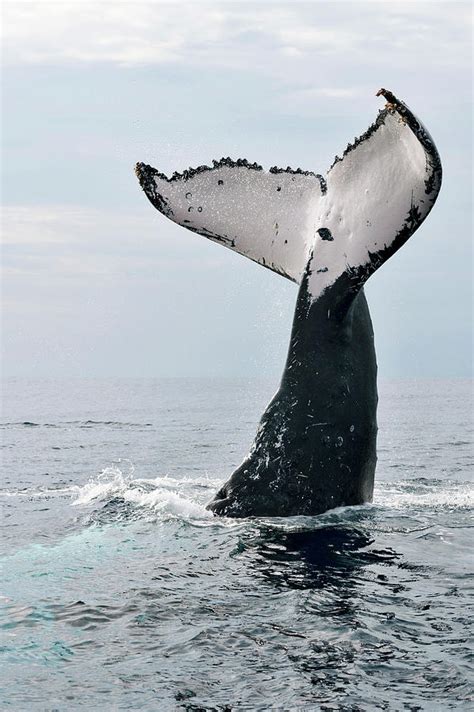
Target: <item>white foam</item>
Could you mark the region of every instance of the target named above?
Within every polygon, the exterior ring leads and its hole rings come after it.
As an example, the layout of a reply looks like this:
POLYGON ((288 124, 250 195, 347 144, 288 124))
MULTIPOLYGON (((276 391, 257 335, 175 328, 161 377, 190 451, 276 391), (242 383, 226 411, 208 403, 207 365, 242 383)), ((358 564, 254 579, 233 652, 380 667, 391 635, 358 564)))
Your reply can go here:
POLYGON ((213 479, 209 477, 198 477, 194 478, 188 477, 174 478, 167 475, 165 476, 159 476, 155 478, 138 478, 134 480, 135 483, 140 484, 147 484, 155 486, 170 487, 194 487, 210 489, 214 489, 222 485, 222 479, 213 479))
POLYGON ((397 483, 382 483, 375 489, 374 504, 395 509, 406 509, 418 507, 426 507, 430 508, 443 507, 454 509, 468 509, 474 507, 474 486, 470 483, 462 483, 444 482, 438 485, 430 483, 422 484, 417 481, 406 481, 397 483))
POLYGON ((72 504, 78 506, 119 498, 136 506, 178 517, 188 519, 212 519, 214 515, 206 509, 204 505, 187 498, 173 489, 178 486, 184 489, 188 486, 197 484, 203 486, 203 481, 214 491, 214 484, 211 480, 207 481, 202 479, 197 481, 188 478, 181 480, 166 477, 158 477, 154 479, 133 479, 131 475, 124 475, 118 467, 109 467, 104 470, 96 477, 91 479, 85 485, 76 488, 76 497, 72 504))
MULTIPOLYGON (((62 497, 73 497, 72 506, 83 506, 118 499, 157 514, 191 520, 227 525, 233 522, 223 517, 215 518, 213 514, 205 509, 205 505, 211 498, 222 483, 220 479, 208 477, 171 477, 167 475, 153 478, 133 478, 134 470, 132 465, 126 474, 118 466, 110 466, 81 486, 26 488, 19 490, 4 490, 0 492, 0 497, 24 497, 28 499, 62 497)), ((425 481, 415 479, 396 482, 378 481, 376 485, 373 504, 377 507, 400 510, 408 510, 416 508, 430 508, 469 509, 474 507, 474 485, 469 482, 445 481, 441 482, 425 481)), ((354 507, 342 508, 351 512, 354 507)))
POLYGON ((59 488, 27 488, 20 490, 5 490, 0 492, 0 497, 17 497, 40 498, 48 498, 58 494, 61 495, 70 494, 77 491, 77 486, 69 486, 71 487, 59 488))
POLYGON ((75 505, 83 505, 91 503, 93 501, 101 501, 105 499, 109 499, 126 488, 131 480, 128 476, 124 476, 120 469, 115 467, 110 467, 104 469, 99 475, 89 480, 85 485, 76 487, 77 496, 73 503, 75 505))

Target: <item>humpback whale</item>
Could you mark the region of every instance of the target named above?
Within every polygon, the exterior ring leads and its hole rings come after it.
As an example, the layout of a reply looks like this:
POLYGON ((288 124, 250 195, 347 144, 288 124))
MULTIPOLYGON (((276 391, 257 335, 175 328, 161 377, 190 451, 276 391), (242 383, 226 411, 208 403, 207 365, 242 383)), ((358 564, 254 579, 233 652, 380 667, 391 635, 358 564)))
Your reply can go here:
POLYGON ((336 157, 325 177, 313 172, 272 167, 268 172, 255 163, 227 158, 168 177, 145 163, 138 163, 135 170, 147 198, 163 215, 183 226, 245 256, 297 283, 299 288, 286 363, 279 389, 263 414, 251 451, 207 506, 216 514, 232 517, 314 515, 339 506, 356 505, 372 501, 376 463, 377 412, 377 368, 371 319, 363 287, 368 278, 410 238, 432 209, 441 186, 442 170, 439 155, 430 134, 407 106, 385 88, 376 93, 387 101, 367 130, 346 147, 342 157, 336 157))

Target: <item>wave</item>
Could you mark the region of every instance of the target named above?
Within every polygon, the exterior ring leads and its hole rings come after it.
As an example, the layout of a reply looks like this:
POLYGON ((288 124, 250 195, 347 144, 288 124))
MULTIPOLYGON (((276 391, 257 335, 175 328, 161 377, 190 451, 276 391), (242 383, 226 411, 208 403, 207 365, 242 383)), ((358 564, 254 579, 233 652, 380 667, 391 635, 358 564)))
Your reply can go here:
POLYGON ((474 507, 474 483, 463 481, 459 482, 448 480, 418 478, 394 482, 380 482, 376 485, 374 497, 374 504, 386 508, 397 509, 428 508, 469 509, 474 507))
POLYGON ((196 501, 197 497, 188 497, 192 490, 199 488, 213 492, 216 486, 216 481, 201 478, 197 480, 188 478, 175 479, 167 476, 150 479, 144 478, 133 478, 133 474, 124 474, 119 467, 108 467, 97 476, 91 479, 84 485, 75 489, 75 498, 72 503, 74 507, 99 503, 109 503, 118 501, 157 513, 162 513, 184 519, 214 519, 214 515, 204 508, 211 495, 208 495, 203 502, 196 501))
POLYGON ((108 420, 110 421, 82 420, 74 420, 70 421, 65 421, 57 423, 39 423, 31 421, 21 421, 0 423, 0 429, 17 428, 21 427, 26 428, 40 427, 49 428, 68 428, 72 426, 83 428, 92 428, 98 426, 102 427, 121 428, 146 428, 153 427, 153 424, 148 422, 142 423, 108 420))
MULTIPOLYGON (((100 507, 102 521, 103 517, 134 519, 152 515, 161 519, 176 518, 190 521, 224 523, 224 519, 216 517, 204 507, 221 484, 221 479, 207 477, 174 477, 166 475, 153 478, 136 478, 134 465, 128 462, 128 471, 121 460, 121 466, 114 465, 107 467, 82 485, 61 483, 54 486, 0 491, 0 497, 24 497, 32 499, 70 498, 72 506, 80 508, 100 507)), ((465 510, 474 507, 474 484, 465 481, 461 482, 437 479, 418 478, 393 482, 379 481, 376 485, 373 505, 337 508, 321 516, 325 518, 335 516, 349 518, 359 510, 366 513, 368 509, 403 511, 448 509, 465 510)), ((295 523, 303 518, 295 516, 289 524, 295 523)))
POLYGON ((61 495, 70 495, 77 490, 77 486, 73 486, 63 487, 60 486, 56 487, 23 488, 17 490, 6 490, 0 491, 0 497, 24 497, 32 499, 39 498, 49 498, 61 495))

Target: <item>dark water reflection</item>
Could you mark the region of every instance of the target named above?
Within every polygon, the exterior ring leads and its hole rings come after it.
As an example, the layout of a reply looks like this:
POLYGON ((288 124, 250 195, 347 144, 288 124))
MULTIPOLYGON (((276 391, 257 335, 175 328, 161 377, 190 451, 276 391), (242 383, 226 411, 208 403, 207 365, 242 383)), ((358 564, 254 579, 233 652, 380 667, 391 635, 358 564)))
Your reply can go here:
POLYGON ((261 529, 259 539, 249 546, 255 554, 254 568, 277 587, 286 586, 297 589, 316 589, 332 587, 336 584, 345 587, 354 584, 352 574, 373 561, 390 562, 399 558, 395 552, 366 550, 375 540, 361 529, 347 526, 327 526, 311 531, 284 531, 269 527, 261 529))

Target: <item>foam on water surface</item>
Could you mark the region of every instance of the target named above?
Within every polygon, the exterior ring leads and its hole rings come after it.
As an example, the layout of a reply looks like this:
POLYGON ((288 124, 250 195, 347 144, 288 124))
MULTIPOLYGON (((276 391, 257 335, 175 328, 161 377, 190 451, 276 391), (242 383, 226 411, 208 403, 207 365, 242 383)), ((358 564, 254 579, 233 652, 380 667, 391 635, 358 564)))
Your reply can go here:
MULTIPOLYGON (((131 462, 128 473, 114 465, 105 468, 97 475, 90 478, 82 485, 73 485, 66 487, 27 488, 19 490, 0 490, 0 497, 50 498, 55 497, 71 498, 71 506, 102 505, 118 499, 144 509, 184 519, 210 519, 218 522, 222 520, 205 509, 205 505, 222 483, 220 479, 208 477, 172 477, 167 475, 150 478, 134 477, 135 468, 131 462)), ((425 478, 414 478, 388 482, 377 482, 374 494, 374 506, 397 510, 424 507, 432 508, 443 507, 454 509, 467 509, 474 506, 474 484, 468 481, 432 480, 425 478)), ((343 512, 360 509, 352 507, 342 508, 330 511, 343 512)), ((309 520, 316 517, 302 517, 309 520)))

